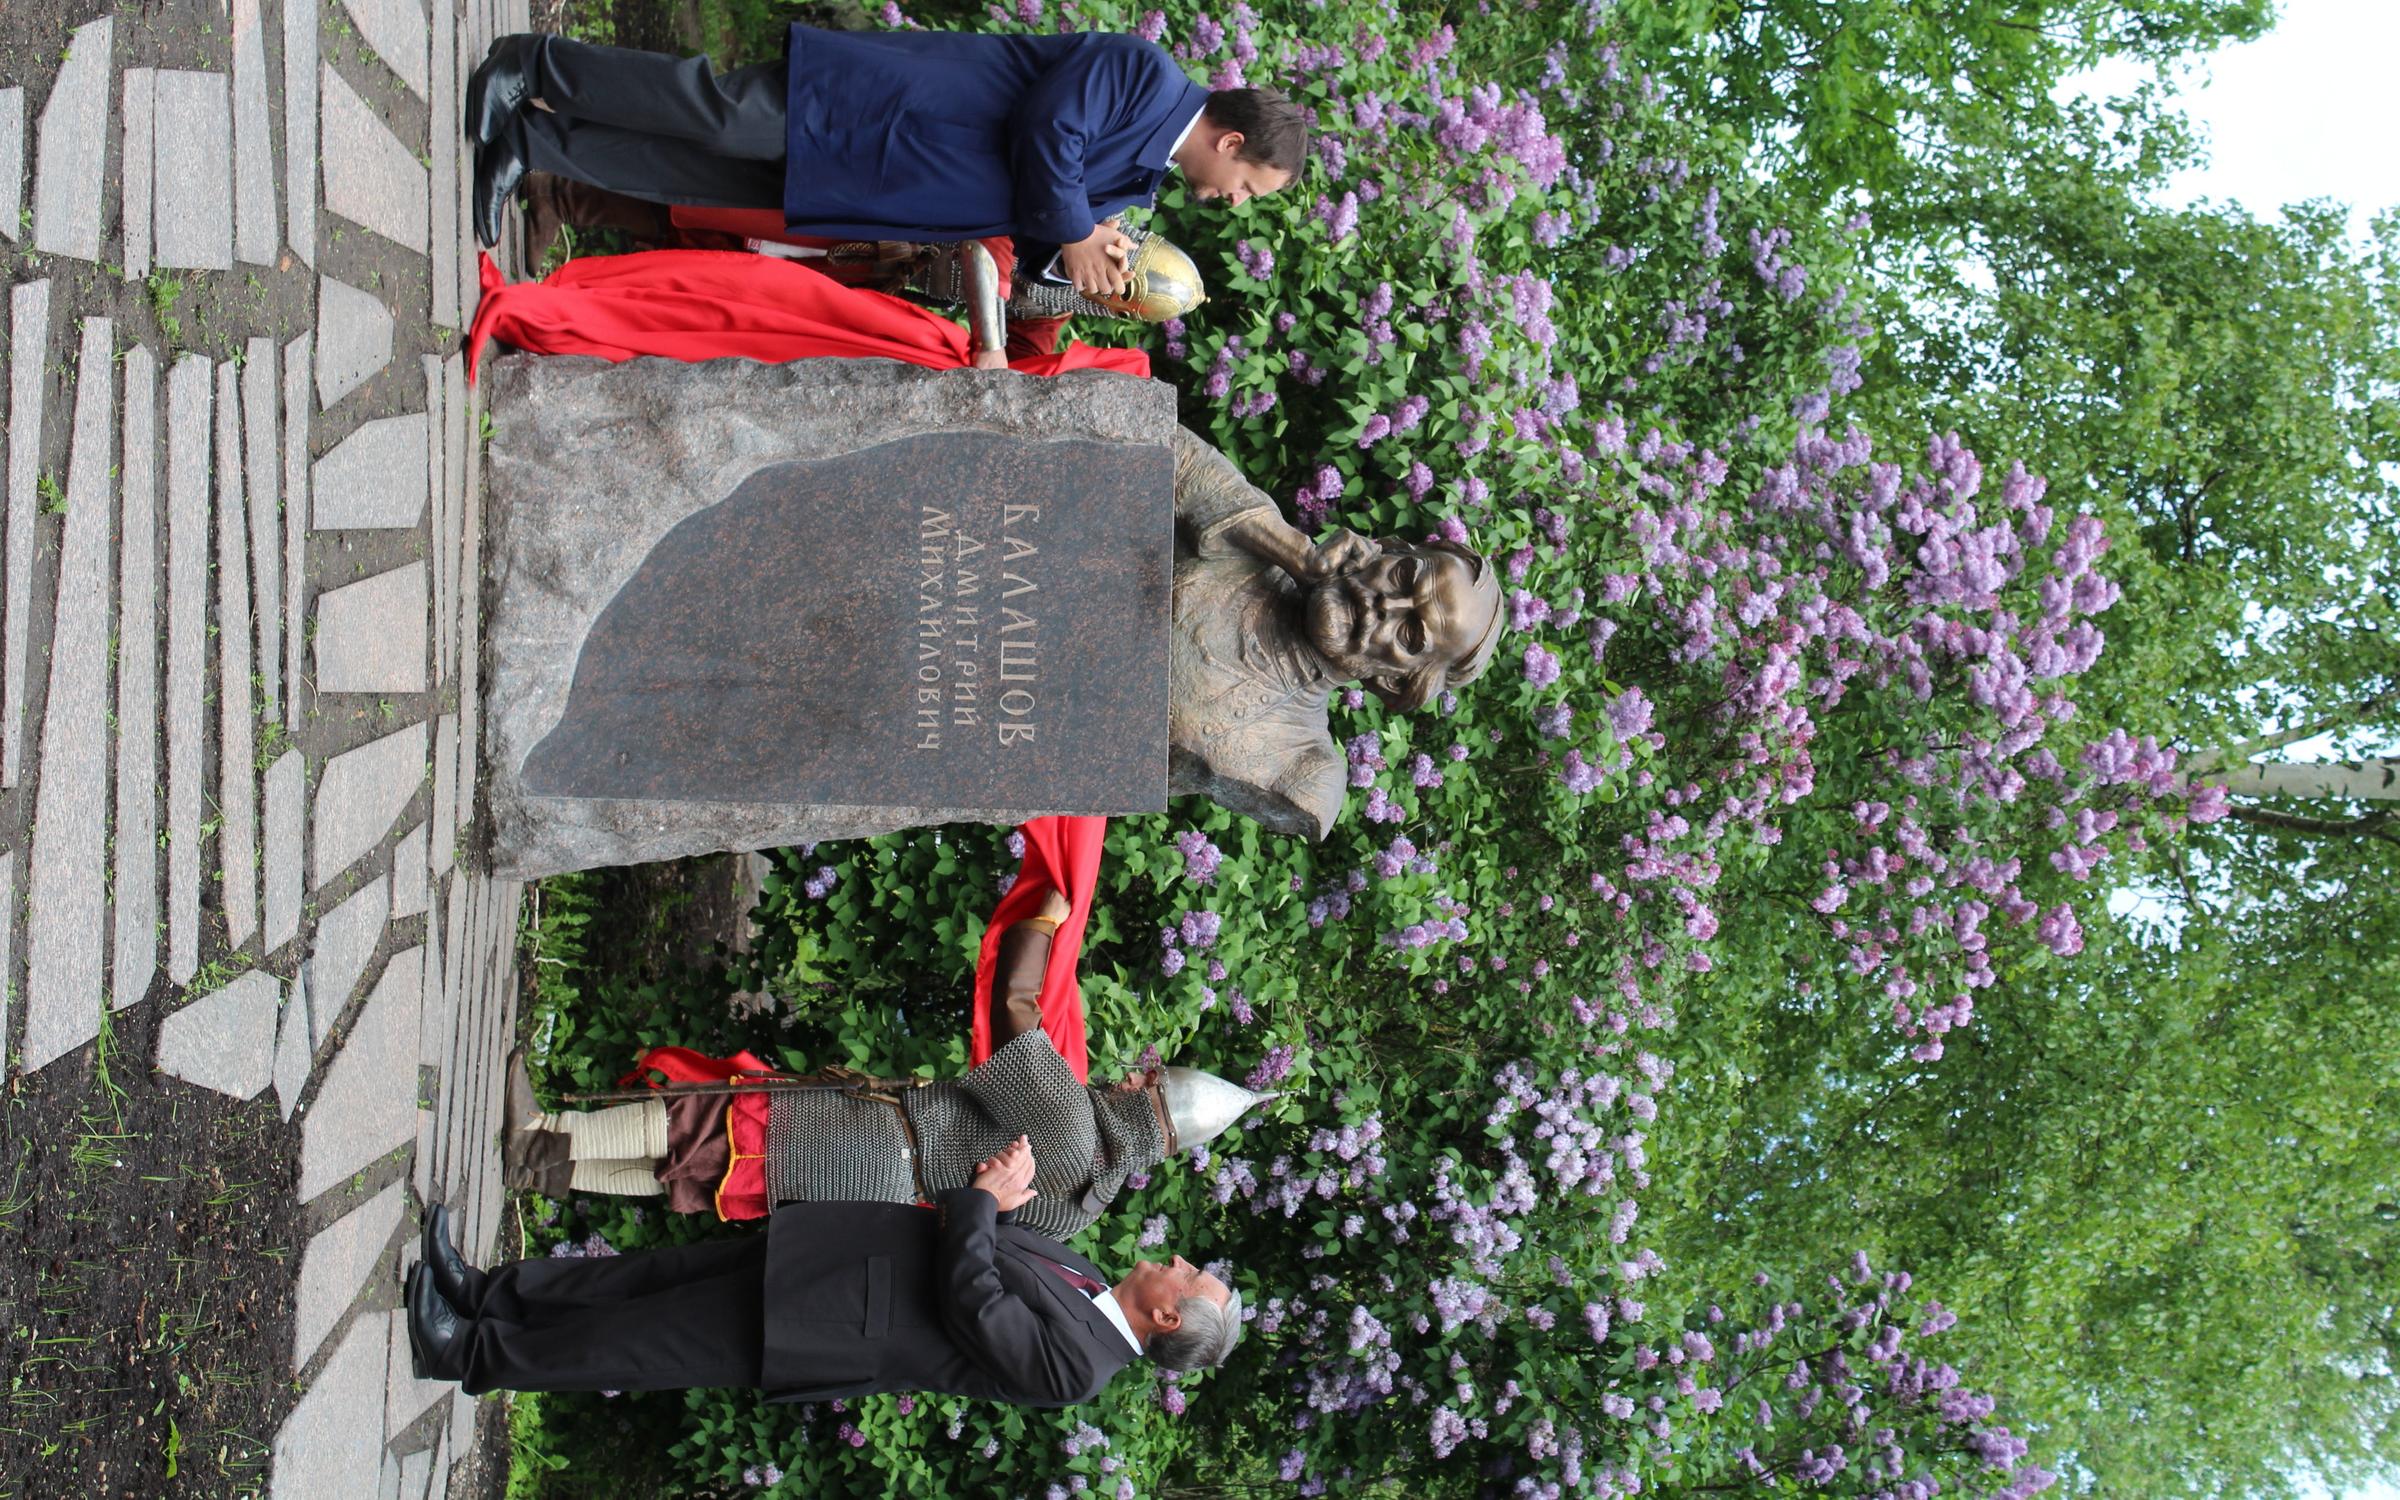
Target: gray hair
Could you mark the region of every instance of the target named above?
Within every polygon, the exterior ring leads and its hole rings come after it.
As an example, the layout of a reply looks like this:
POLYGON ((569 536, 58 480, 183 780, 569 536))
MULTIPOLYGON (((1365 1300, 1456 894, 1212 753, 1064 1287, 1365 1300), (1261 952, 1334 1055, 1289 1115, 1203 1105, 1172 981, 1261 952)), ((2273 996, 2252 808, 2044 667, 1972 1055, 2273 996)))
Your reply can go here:
POLYGON ((1195 1370, 1221 1366, 1238 1342, 1243 1324, 1243 1303, 1229 1276, 1218 1277, 1227 1286, 1227 1298, 1222 1305, 1204 1296, 1189 1296, 1179 1300, 1180 1325, 1175 1329, 1153 1333, 1144 1351, 1152 1362, 1170 1370, 1195 1370))

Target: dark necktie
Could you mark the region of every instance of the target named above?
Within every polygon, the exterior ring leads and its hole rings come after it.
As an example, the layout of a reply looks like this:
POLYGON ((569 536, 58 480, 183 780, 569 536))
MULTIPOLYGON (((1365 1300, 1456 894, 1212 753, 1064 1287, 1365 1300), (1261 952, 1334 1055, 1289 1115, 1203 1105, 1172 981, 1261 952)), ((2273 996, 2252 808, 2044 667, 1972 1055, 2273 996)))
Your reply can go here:
POLYGON ((1037 1255, 1033 1257, 1054 1270, 1059 1276, 1088 1297, 1096 1298, 1108 1289, 1104 1284, 1065 1265, 1037 1255))

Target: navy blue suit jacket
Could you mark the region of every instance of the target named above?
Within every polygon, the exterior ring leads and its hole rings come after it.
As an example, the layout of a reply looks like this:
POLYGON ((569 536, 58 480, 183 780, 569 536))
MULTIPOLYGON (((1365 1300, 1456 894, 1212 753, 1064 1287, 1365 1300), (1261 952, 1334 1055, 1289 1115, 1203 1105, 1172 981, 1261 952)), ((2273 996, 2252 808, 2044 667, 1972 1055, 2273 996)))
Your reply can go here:
POLYGON ((793 232, 867 238, 958 240, 1006 233, 1053 245, 1080 240, 1103 218, 1154 198, 1178 136, 1206 103, 1208 91, 1191 82, 1163 49, 1134 37, 1109 33, 994 35, 934 31, 834 32, 793 24, 789 37, 785 214, 793 232))

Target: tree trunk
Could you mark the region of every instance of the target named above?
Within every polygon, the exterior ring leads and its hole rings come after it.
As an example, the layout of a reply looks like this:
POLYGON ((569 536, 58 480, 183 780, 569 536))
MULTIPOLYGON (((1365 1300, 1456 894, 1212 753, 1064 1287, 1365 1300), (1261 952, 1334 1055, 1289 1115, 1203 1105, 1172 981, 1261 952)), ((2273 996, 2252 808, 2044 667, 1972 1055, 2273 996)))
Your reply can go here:
POLYGON ((2221 785, 2233 796, 2249 798, 2291 798, 2389 801, 2400 800, 2400 756, 2379 756, 2347 761, 2311 762, 2271 762, 2241 765, 2230 770, 2209 772, 2192 779, 2201 783, 2221 785))

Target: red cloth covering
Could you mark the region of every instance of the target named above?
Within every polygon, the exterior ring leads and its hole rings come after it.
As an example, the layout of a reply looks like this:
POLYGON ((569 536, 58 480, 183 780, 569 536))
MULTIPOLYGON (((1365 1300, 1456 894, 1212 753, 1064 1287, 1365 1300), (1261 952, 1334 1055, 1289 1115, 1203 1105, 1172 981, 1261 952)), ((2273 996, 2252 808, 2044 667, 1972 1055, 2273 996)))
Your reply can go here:
MULTIPOLYGON (((471 380, 485 343, 493 338, 536 353, 591 355, 617 362, 647 355, 696 362, 723 357, 781 363, 809 357, 889 358, 939 370, 971 367, 970 335, 964 325, 895 297, 838 283, 800 263, 741 252, 677 250, 573 259, 539 283, 506 283, 487 255, 481 259, 482 298, 466 340, 471 380)), ((1036 376, 1094 367, 1147 379, 1151 369, 1146 352, 1069 344, 1058 353, 1012 356, 1011 369, 1036 376)))
POLYGON ((717 1212, 724 1221, 767 1216, 774 1206, 764 1173, 769 1098, 765 1092, 745 1085, 775 1074, 766 1064, 745 1050, 719 1060, 682 1047, 657 1047, 644 1054, 633 1071, 619 1081, 622 1088, 641 1082, 653 1088, 660 1084, 646 1075, 657 1072, 669 1083, 729 1084, 738 1091, 729 1104, 725 1119, 729 1150, 728 1170, 716 1193, 717 1212))
POLYGON ((1082 943, 1094 893, 1106 823, 1100 816, 1049 816, 1022 825, 1025 849, 1018 876, 991 916, 980 950, 970 1030, 970 1064, 980 1064, 993 1054, 990 1004, 1001 935, 1007 927, 1036 914, 1047 892, 1055 888, 1069 899, 1070 911, 1055 933, 1039 999, 1044 1029, 1080 1081, 1088 1081, 1086 1026, 1077 979, 1082 943))

